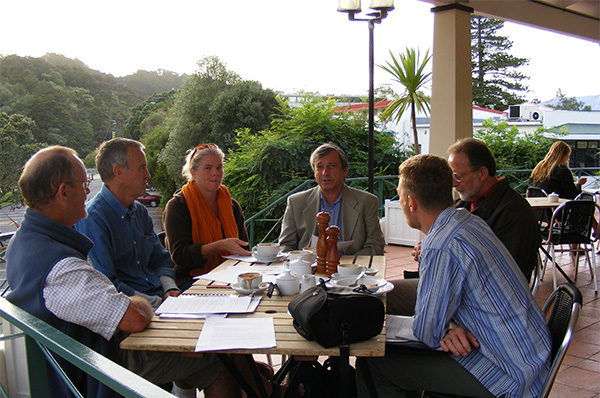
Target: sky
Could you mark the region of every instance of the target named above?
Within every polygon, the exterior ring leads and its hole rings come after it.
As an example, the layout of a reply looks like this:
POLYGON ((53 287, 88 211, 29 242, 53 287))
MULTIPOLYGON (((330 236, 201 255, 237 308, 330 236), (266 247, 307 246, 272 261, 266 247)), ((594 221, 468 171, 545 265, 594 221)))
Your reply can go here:
MULTIPOLYGON (((0 0, 0 55, 41 56, 46 53, 56 53, 82 61, 90 68, 117 76, 124 76, 140 70, 152 71, 162 69, 189 74, 196 72, 198 60, 215 54, 229 69, 239 74, 243 79, 260 81, 263 87, 286 93, 294 93, 300 90, 326 94, 366 96, 368 91, 368 23, 349 21, 346 14, 337 12, 337 0, 306 0, 301 2, 288 0, 172 0, 168 2, 153 0, 106 0, 102 1, 84 0, 0 0)), ((530 65, 519 69, 531 78, 527 81, 530 91, 524 95, 527 100, 551 100, 559 88, 569 97, 600 94, 600 45, 574 38, 507 22, 499 32, 513 41, 512 55, 530 59, 530 65)), ((374 30, 375 64, 384 64, 391 59, 389 52, 400 53, 407 47, 416 47, 423 53, 433 47, 433 16, 430 4, 414 0, 395 0, 395 9, 374 30)), ((375 67, 375 87, 389 83, 398 92, 402 88, 393 84, 387 72, 375 67)), ((365 0, 363 10, 371 3, 365 0)))

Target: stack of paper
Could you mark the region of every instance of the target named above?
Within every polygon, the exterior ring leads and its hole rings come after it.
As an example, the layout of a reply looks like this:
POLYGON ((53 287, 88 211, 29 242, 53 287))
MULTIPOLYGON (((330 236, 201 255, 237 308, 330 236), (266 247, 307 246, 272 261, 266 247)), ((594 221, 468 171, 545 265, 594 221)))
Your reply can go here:
POLYGON ((414 317, 394 315, 386 315, 386 343, 397 344, 413 348, 427 349, 431 349, 430 347, 416 338, 413 332, 414 317))
POLYGON ((168 297, 159 307, 155 312, 161 316, 172 317, 177 314, 186 315, 195 315, 201 317, 210 314, 249 313, 254 312, 262 297, 239 296, 235 295, 209 294, 189 295, 191 294, 183 294, 176 297, 168 297))
POLYGON ((220 318, 211 316, 206 319, 196 346, 196 351, 213 351, 233 349, 250 349, 271 348, 276 346, 275 332, 274 327, 273 318, 220 318))

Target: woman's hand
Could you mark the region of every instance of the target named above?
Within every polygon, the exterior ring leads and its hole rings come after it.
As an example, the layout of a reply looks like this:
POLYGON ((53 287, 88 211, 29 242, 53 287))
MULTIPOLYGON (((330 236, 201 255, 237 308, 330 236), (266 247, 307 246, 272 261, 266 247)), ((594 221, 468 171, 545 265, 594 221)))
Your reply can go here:
POLYGON ((246 242, 237 238, 227 238, 220 241, 221 251, 226 251, 236 255, 251 256, 252 252, 245 250, 244 247, 248 246, 248 242, 246 242))
POLYGON ((577 180, 576 184, 581 186, 582 185, 583 185, 587 182, 587 178, 585 177, 581 177, 577 180))
POLYGON ((469 331, 451 322, 450 329, 440 342, 440 345, 443 351, 447 352, 451 351, 453 355, 466 357, 470 352, 472 348, 478 348, 479 344, 473 334, 469 331))

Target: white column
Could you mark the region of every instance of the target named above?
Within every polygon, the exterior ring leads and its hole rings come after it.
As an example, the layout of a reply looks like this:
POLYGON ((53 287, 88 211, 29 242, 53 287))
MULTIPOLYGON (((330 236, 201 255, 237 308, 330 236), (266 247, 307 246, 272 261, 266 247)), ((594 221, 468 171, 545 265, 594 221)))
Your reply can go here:
POLYGON ((473 130, 472 123, 472 101, 470 16, 473 10, 460 4, 452 4, 433 8, 434 16, 434 29, 432 91, 429 148, 429 152, 446 158, 446 149, 459 138, 472 137, 473 130))

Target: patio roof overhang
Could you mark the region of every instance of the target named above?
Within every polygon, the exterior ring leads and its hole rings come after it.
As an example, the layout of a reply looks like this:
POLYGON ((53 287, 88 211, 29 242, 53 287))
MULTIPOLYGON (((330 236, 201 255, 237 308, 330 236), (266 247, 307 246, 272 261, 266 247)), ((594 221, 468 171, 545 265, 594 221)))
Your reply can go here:
POLYGON ((445 157, 447 148, 458 139, 472 136, 472 106, 470 26, 470 17, 472 13, 525 25, 587 40, 600 44, 600 0, 422 0, 418 0, 432 4, 434 16, 434 29, 430 148, 430 152, 445 157))

